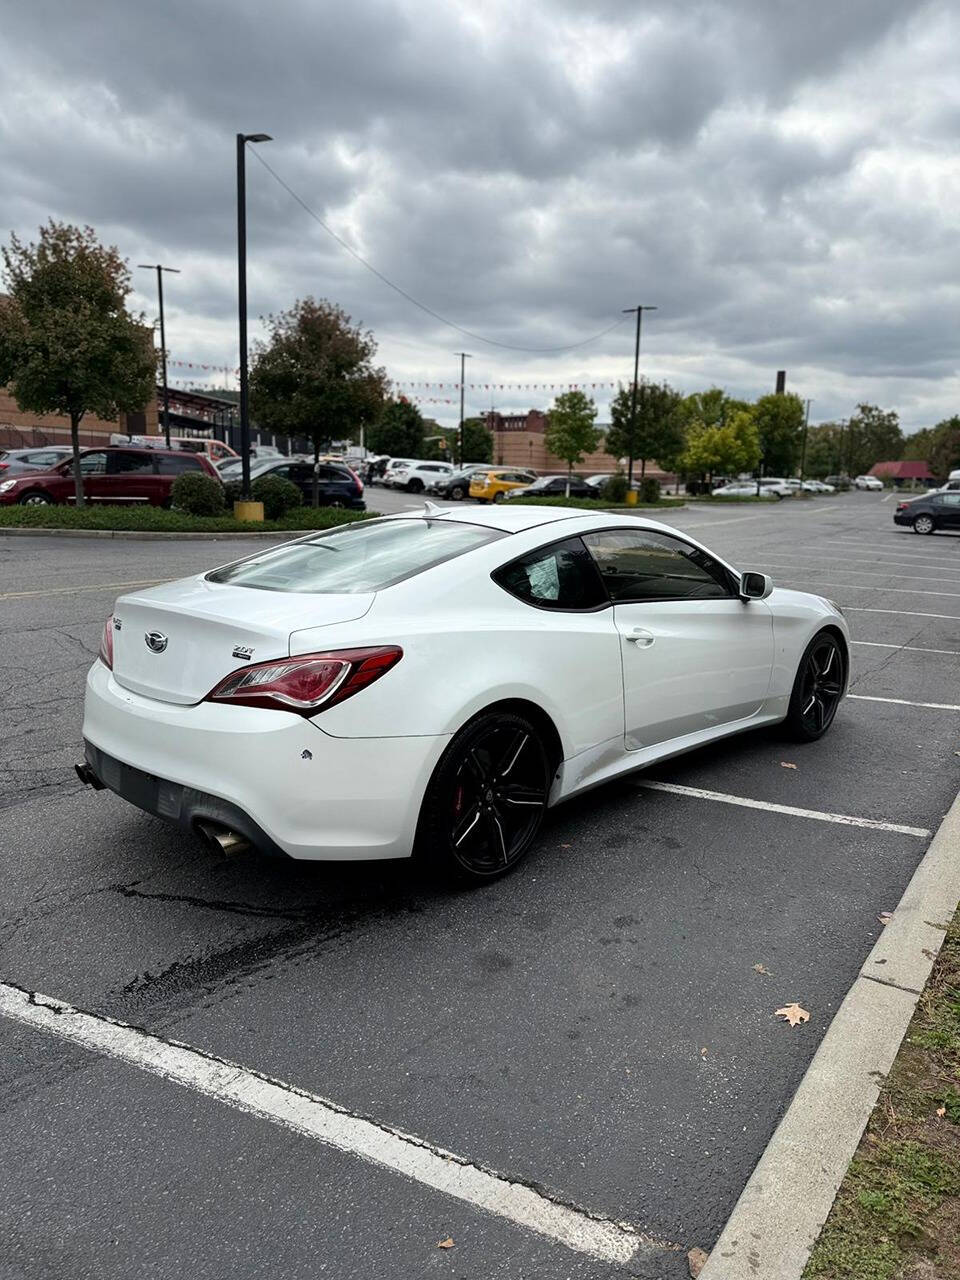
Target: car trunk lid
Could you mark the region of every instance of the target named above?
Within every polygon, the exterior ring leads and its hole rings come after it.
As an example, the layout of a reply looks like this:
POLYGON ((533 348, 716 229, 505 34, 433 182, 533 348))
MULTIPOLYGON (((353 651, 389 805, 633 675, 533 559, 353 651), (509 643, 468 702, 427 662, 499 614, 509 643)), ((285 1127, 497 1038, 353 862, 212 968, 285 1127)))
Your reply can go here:
POLYGON ((307 624, 311 630, 359 619, 370 609, 375 593, 320 595, 271 591, 213 583, 202 577, 174 582, 119 598, 115 607, 113 672, 118 683, 131 691, 169 703, 188 705, 200 702, 222 678, 242 666, 288 655, 290 634, 307 624))

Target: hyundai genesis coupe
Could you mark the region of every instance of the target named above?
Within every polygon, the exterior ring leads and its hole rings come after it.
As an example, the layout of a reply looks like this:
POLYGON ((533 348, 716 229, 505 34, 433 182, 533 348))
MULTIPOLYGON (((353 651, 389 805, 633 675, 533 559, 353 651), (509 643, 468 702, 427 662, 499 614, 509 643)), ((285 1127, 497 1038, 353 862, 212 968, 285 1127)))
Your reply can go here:
POLYGON ((259 552, 213 571, 121 596, 104 628, 100 654, 87 679, 80 778, 199 834, 223 850, 250 847, 299 859, 366 859, 422 856, 439 871, 469 882, 490 880, 514 866, 531 847, 548 807, 614 777, 739 732, 778 722, 804 742, 825 734, 847 689, 849 632, 838 606, 816 595, 776 588, 762 572, 741 572, 682 532, 648 519, 521 504, 445 509, 428 502, 422 511, 349 524, 259 552))

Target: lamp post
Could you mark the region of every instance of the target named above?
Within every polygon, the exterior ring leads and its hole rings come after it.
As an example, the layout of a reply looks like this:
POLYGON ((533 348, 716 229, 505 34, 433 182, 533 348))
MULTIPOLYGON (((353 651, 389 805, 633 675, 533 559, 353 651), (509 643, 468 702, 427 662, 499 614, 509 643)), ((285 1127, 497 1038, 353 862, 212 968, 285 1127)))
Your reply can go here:
POLYGON ((472 358, 471 353, 459 352, 454 354, 459 355, 461 364, 460 373, 460 411, 459 434, 459 463, 461 470, 465 462, 464 453, 464 394, 465 358, 472 358))
POLYGON ((633 453, 636 429, 637 392, 638 388, 638 371, 642 318, 643 312, 657 310, 657 306, 646 306, 639 303, 636 307, 623 309, 623 314, 636 313, 636 326, 634 372, 632 385, 630 445, 628 452, 628 491, 632 489, 633 464, 634 460, 633 453))
POLYGON ((240 400, 241 472, 241 499, 250 500, 250 440, 248 406, 247 320, 246 267, 245 148, 248 142, 257 143, 271 141, 271 136, 264 133, 243 134, 236 134, 237 161, 238 278, 240 400))
POLYGON ((807 445, 809 418, 811 399, 807 398, 805 405, 805 417, 802 441, 802 447, 800 469, 800 473, 801 489, 805 478, 805 465, 807 445))
POLYGON ((165 323, 162 278, 162 272, 180 274, 179 269, 165 267, 160 264, 138 264, 138 269, 156 270, 159 304, 159 312, 161 343, 162 386, 163 398, 163 428, 166 446, 169 450, 171 444, 169 422, 169 404, 167 370, 167 358, 165 338, 165 323))

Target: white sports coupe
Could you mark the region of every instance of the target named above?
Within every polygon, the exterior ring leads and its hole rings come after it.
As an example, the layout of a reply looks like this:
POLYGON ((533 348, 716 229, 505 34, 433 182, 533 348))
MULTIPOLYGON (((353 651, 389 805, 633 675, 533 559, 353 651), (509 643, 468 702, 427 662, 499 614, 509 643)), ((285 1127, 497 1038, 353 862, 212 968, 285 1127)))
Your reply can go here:
POLYGON ((530 847, 549 806, 629 771, 754 727, 781 721, 800 740, 814 741, 828 729, 847 688, 849 630, 838 606, 816 595, 775 588, 764 573, 738 571, 684 533, 651 520, 544 506, 437 507, 428 502, 423 511, 353 523, 265 550, 207 573, 121 596, 104 628, 101 652, 87 679, 81 779, 196 832, 224 851, 248 846, 301 859, 368 859, 422 855, 443 872, 468 881, 488 881, 514 866, 530 847))

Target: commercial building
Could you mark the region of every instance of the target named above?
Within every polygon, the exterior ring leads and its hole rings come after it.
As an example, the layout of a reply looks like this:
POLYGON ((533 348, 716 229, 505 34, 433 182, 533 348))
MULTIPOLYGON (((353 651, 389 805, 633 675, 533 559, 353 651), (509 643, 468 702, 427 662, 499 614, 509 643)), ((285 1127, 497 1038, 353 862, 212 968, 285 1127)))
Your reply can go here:
MULTIPOLYGON (((71 437, 69 417, 55 414, 39 414, 19 409, 10 388, 0 387, 0 448, 27 448, 36 446, 69 444, 71 437)), ((141 413, 120 414, 119 420, 107 421, 87 413, 81 421, 79 431, 81 447, 90 447, 109 444, 110 435, 119 431, 128 434, 154 434, 157 430, 157 401, 155 396, 141 413)))
MULTIPOLYGON (((493 437, 493 460, 498 465, 531 469, 540 474, 564 474, 568 464, 546 451, 545 435, 549 415, 533 408, 527 413, 507 414, 491 411, 485 415, 485 422, 493 437)), ((613 474, 621 464, 620 460, 605 452, 601 438, 601 448, 586 456, 575 470, 581 475, 613 474)), ((645 470, 646 475, 660 480, 661 484, 674 484, 675 476, 665 472, 655 463, 648 461, 645 470)), ((604 435, 609 424, 597 423, 597 427, 604 435)), ((639 476, 639 463, 635 463, 635 477, 639 476)))

